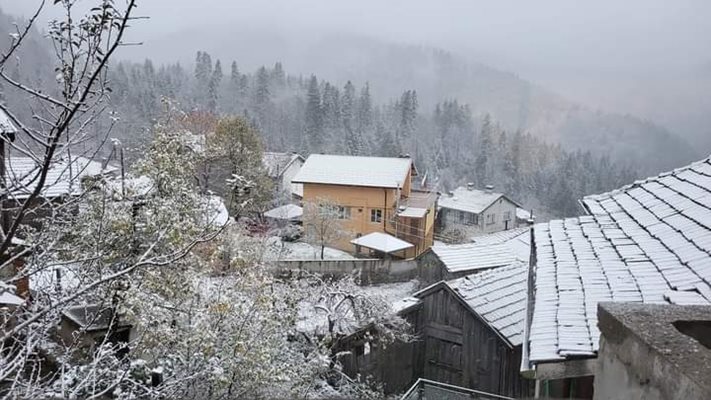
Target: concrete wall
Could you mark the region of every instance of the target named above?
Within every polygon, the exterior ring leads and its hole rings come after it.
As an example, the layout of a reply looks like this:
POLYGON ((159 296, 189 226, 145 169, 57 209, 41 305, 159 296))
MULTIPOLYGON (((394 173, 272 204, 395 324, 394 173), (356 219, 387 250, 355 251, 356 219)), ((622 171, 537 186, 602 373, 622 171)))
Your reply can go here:
MULTIPOLYGON (((659 305, 647 305, 628 303, 605 303, 599 306, 598 314, 599 324, 602 333, 594 389, 594 399, 605 400, 627 399, 632 400, 692 400, 711 399, 711 350, 696 339, 683 333, 674 326, 680 321, 703 324, 711 320, 711 307, 659 305)), ((711 336, 705 331, 704 337, 711 336)))
POLYGON ((386 283, 403 282, 418 278, 417 263, 413 260, 356 259, 352 260, 294 260, 278 261, 268 264, 268 268, 276 274, 282 276, 288 276, 304 271, 339 278, 347 275, 356 274, 360 279, 362 285, 386 283))

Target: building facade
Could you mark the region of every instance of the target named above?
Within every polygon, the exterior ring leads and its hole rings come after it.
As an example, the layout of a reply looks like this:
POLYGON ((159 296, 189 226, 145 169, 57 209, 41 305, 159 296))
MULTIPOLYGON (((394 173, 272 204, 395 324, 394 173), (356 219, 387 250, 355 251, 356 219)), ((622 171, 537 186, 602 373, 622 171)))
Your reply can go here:
MULTIPOLYGON (((309 204, 329 203, 338 208, 338 224, 344 234, 329 245, 345 251, 355 252, 357 248, 350 242, 354 239, 375 232, 385 233, 410 243, 412 247, 392 255, 404 258, 411 258, 423 253, 432 246, 434 239, 434 230, 436 193, 412 190, 412 179, 417 173, 410 158, 390 158, 323 155, 316 154, 310 156, 300 171, 291 182, 303 185, 303 204, 307 211, 309 204)), ((303 220, 310 219, 306 211, 303 220)))
POLYGON ((442 196, 439 200, 438 225, 443 231, 452 228, 465 229, 468 233, 479 234, 497 232, 516 228, 520 226, 516 216, 518 204, 503 194, 494 192, 493 187, 489 187, 485 190, 474 189, 473 184, 468 184, 467 187, 460 187, 442 196))

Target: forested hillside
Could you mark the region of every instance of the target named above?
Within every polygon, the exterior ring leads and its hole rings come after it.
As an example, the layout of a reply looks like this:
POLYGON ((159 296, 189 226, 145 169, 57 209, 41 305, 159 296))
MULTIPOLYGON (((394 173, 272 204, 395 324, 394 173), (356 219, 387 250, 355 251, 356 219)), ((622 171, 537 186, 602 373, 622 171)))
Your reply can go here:
POLYGON ((661 126, 631 115, 602 112, 571 101, 512 73, 489 67, 486 58, 472 57, 475 61, 437 48, 388 42, 381 39, 340 32, 332 35, 319 35, 287 30, 268 30, 263 27, 239 25, 171 34, 163 38, 153 38, 152 46, 134 46, 129 50, 133 60, 140 62, 149 57, 155 64, 179 61, 186 67, 192 64, 195 50, 205 49, 215 58, 226 60, 236 59, 244 70, 253 71, 263 64, 271 65, 279 59, 292 74, 316 74, 319 78, 342 85, 349 80, 359 87, 370 82, 374 101, 388 102, 406 90, 416 89, 422 109, 432 110, 438 102, 454 99, 469 105, 474 116, 489 113, 506 130, 527 132, 550 143, 558 143, 568 150, 590 150, 597 155, 609 155, 611 159, 633 162, 645 176, 679 166, 706 155, 711 149, 692 148, 680 137, 690 137, 684 126, 677 124, 661 126), (175 54, 175 42, 192 52, 175 54), (671 134, 666 128, 674 129, 671 134))
POLYGON ((360 155, 394 156, 410 154, 430 183, 445 191, 470 181, 481 187, 491 183, 499 190, 509 193, 542 216, 574 215, 579 212, 577 201, 582 195, 610 189, 632 180, 637 172, 624 165, 612 162, 608 157, 593 156, 590 152, 566 152, 558 145, 548 144, 528 133, 503 129, 489 114, 475 115, 468 106, 455 99, 444 101, 429 109, 420 106, 418 92, 409 89, 385 104, 374 101, 373 92, 378 89, 367 84, 357 87, 349 81, 342 85, 311 77, 289 76, 279 62, 270 68, 262 67, 253 73, 243 73, 235 61, 224 65, 205 52, 198 52, 193 69, 176 65, 155 66, 149 59, 142 64, 119 63, 110 74, 113 91, 112 100, 122 118, 116 129, 131 147, 138 147, 147 140, 142 134, 161 111, 161 96, 175 99, 187 110, 221 114, 245 115, 262 132, 266 149, 272 151, 297 151, 306 155, 315 152, 360 155))
MULTIPOLYGON (((582 195, 608 190, 639 176, 679 165, 694 157, 684 143, 653 124, 643 123, 633 117, 596 113, 571 104, 511 75, 480 65, 469 65, 444 52, 403 46, 380 48, 366 65, 358 64, 364 43, 348 50, 333 49, 329 69, 342 68, 343 76, 354 76, 354 80, 330 80, 288 73, 280 62, 251 71, 241 69, 237 62, 217 59, 201 50, 190 64, 159 64, 149 59, 142 63, 123 62, 112 65, 109 74, 112 92, 109 107, 117 112, 110 118, 96 123, 97 131, 103 131, 114 122, 110 135, 121 140, 129 150, 140 150, 150 139, 146 133, 162 110, 161 97, 175 99, 184 109, 226 115, 246 115, 262 134, 267 151, 322 152, 386 156, 411 154, 430 183, 443 191, 471 181, 480 186, 490 184, 512 196, 544 218, 578 214, 577 201, 582 195), (377 64, 392 62, 392 67, 376 70, 377 64), (374 79, 368 84, 368 73, 374 79)), ((48 45, 36 31, 19 56, 23 68, 9 71, 20 82, 42 83, 54 80, 48 45)), ((25 105, 25 97, 12 88, 2 88, 6 102, 25 105)), ((12 31, 12 18, 1 14, 0 27, 12 31)), ((34 104, 28 103, 22 109, 30 116, 34 104)), ((0 44, 9 45, 11 38, 4 37, 0 44)))

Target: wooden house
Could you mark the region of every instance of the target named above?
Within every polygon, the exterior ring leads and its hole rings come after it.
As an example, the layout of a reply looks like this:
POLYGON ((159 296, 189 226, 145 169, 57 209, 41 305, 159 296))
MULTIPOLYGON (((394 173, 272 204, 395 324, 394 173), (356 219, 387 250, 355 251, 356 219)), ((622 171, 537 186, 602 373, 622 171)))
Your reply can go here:
POLYGON ((518 204, 507 196, 493 191, 493 186, 487 186, 485 190, 477 190, 471 183, 464 187, 459 187, 440 198, 438 204, 438 228, 443 231, 451 228, 464 229, 470 233, 476 234, 496 232, 512 229, 519 227, 516 216, 518 204))
MULTIPOLYGON (((411 258, 420 255, 432 246, 434 239, 435 206, 437 197, 435 192, 413 190, 412 181, 417 172, 410 158, 362 157, 312 154, 291 183, 303 184, 303 202, 306 208, 306 204, 320 204, 326 201, 336 205, 340 227, 346 234, 331 245, 342 250, 352 252, 361 251, 375 255, 387 254, 403 258, 411 258), (362 243, 354 240, 374 233, 385 234, 371 236, 362 243), (403 248, 401 241, 410 244, 403 248), (398 242, 387 237, 398 238, 398 242), (397 244, 392 247, 390 242, 397 244)), ((305 212, 304 221, 310 217, 305 212)))
POLYGON ((370 376, 383 383, 387 393, 402 391, 418 379, 422 378, 503 396, 526 397, 533 394, 533 382, 523 378, 520 374, 528 272, 527 264, 517 263, 508 266, 496 268, 450 281, 442 281, 423 289, 404 301, 399 314, 409 322, 419 339, 411 343, 397 343, 386 348, 379 347, 377 331, 366 331, 342 341, 350 354, 344 357, 344 371, 351 376, 370 376))

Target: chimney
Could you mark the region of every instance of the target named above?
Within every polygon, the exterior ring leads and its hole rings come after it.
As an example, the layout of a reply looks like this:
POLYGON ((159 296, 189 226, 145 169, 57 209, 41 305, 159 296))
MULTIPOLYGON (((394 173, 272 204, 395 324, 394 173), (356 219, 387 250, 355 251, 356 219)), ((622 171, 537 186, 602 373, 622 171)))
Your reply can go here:
POLYGON ((485 186, 486 192, 486 193, 491 194, 493 192, 494 186, 492 185, 487 185, 485 186))
POLYGON ((468 184, 467 182, 467 189, 470 191, 474 190, 474 184, 473 182, 469 182, 468 184))

